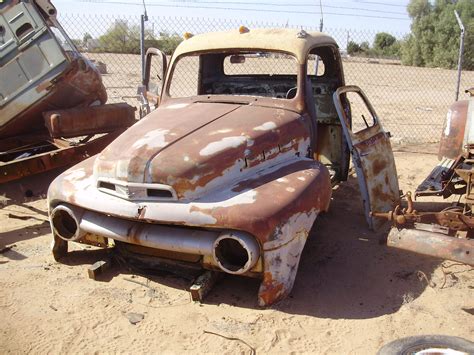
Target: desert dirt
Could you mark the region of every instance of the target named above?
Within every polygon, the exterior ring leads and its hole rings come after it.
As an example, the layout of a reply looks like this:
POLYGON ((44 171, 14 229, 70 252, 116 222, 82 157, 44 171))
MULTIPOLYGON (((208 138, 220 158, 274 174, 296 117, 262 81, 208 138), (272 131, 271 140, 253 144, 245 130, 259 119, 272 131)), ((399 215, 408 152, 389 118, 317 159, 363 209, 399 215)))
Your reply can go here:
MULTIPOLYGON (((257 280, 228 276, 215 286, 202 304, 192 302, 186 289, 192 282, 169 274, 141 275, 128 271, 126 267, 114 266, 103 275, 102 281, 93 281, 87 277, 87 267, 105 256, 105 251, 78 246, 60 263, 54 262, 50 250, 51 233, 48 222, 45 196, 48 184, 58 171, 0 186, 3 203, 0 207, 0 249, 9 246, 13 248, 0 254, 0 345, 1 353, 216 353, 224 354, 250 353, 250 346, 260 353, 372 354, 384 344, 400 337, 427 334, 452 335, 474 340, 474 317, 467 310, 474 308, 474 273, 470 267, 387 248, 383 242, 388 230, 369 232, 366 227, 356 178, 352 177, 333 191, 333 201, 329 212, 318 217, 304 250, 293 291, 288 298, 269 308, 258 308, 256 295, 259 284, 257 280), (140 314, 144 318, 134 325, 129 321, 130 313, 140 314), (226 339, 222 335, 244 341, 226 339)), ((401 189, 413 191, 437 162, 435 146, 394 146, 401 189)), ((426 198, 417 203, 419 209, 439 208, 440 200, 426 198)))

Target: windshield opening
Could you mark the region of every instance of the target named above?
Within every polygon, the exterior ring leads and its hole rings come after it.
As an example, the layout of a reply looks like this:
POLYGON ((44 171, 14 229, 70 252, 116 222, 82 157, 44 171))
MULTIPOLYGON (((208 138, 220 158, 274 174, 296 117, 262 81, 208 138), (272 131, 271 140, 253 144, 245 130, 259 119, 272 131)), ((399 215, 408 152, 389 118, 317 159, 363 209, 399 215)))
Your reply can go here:
POLYGON ((294 57, 285 53, 266 51, 244 51, 240 50, 223 53, 207 53, 181 56, 176 62, 169 87, 169 96, 174 97, 188 97, 198 95, 239 95, 285 99, 291 99, 296 96, 298 64, 294 57))

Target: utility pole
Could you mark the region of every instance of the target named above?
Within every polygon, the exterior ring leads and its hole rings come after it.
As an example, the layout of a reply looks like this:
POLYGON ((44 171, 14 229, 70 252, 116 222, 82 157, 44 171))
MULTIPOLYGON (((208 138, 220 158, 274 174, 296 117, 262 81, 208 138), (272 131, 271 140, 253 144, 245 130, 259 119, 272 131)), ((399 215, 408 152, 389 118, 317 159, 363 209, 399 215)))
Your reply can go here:
POLYGON ((464 43, 465 29, 461 20, 456 10, 454 10, 454 13, 459 26, 461 31, 460 42, 459 52, 458 63, 458 67, 457 80, 456 91, 455 100, 458 101, 459 94, 460 84, 462 69, 463 53, 464 47, 464 43))
MULTIPOLYGON (((320 15, 321 15, 320 19, 320 23, 319 32, 322 32, 323 30, 323 15, 322 4, 322 0, 319 1, 320 7, 320 15)), ((315 61, 316 59, 315 68, 315 76, 319 75, 318 74, 319 58, 319 56, 316 56, 315 61)))
POLYGON ((141 16, 140 29, 140 44, 141 64, 141 68, 142 84, 144 84, 145 78, 145 22, 149 20, 148 19, 145 3, 145 0, 143 0, 144 12, 141 16))

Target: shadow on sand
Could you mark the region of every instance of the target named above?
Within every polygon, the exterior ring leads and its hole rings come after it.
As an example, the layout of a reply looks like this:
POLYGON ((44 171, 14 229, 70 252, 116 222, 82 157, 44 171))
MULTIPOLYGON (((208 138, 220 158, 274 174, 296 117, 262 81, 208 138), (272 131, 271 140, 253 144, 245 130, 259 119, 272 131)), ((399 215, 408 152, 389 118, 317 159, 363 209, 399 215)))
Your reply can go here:
MULTIPOLYGON (((368 231, 362 209, 356 179, 351 179, 334 191, 331 211, 318 217, 303 252, 296 281, 292 292, 288 298, 271 307, 288 314, 300 314, 323 318, 366 319, 396 312, 402 305, 417 298, 427 286, 425 281, 419 279, 416 272, 420 271, 429 276, 439 264, 438 260, 388 248, 384 245, 388 229, 377 233, 368 231)), ((257 309, 257 294, 260 280, 231 276, 227 276, 217 284, 206 298, 205 303, 212 304, 228 304, 240 307, 257 309)), ((70 253, 62 262, 71 265, 92 264, 101 258, 107 256, 107 252, 99 251, 79 251, 70 253)), ((153 272, 153 276, 147 273, 147 277, 154 282, 182 289, 184 283, 190 286, 191 282, 166 274, 153 272)), ((137 271, 122 263, 110 270, 103 276, 106 282, 119 274, 133 274, 137 271)))

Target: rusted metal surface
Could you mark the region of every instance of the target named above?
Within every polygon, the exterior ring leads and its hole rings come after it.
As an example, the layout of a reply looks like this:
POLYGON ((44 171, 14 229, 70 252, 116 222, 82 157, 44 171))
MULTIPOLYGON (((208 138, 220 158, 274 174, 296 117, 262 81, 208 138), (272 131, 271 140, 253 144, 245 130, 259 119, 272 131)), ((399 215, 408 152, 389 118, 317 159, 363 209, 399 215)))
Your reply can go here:
POLYGON ((223 274, 218 272, 212 271, 207 271, 202 275, 197 278, 197 279, 189 289, 191 296, 192 300, 196 302, 203 302, 205 297, 211 290, 214 285, 222 278, 223 274))
POLYGON ((131 126, 135 120, 134 114, 135 108, 125 103, 118 103, 91 107, 49 111, 43 113, 45 124, 52 138, 60 138, 58 137, 69 138, 93 134, 108 133, 121 128, 125 128, 131 126))
POLYGON ((400 196, 397 173, 389 136, 383 129, 379 119, 367 98, 360 88, 356 86, 346 86, 337 89, 334 95, 335 105, 343 126, 343 130, 351 150, 353 162, 356 170, 363 201, 366 218, 370 228, 374 229, 378 229, 383 222, 381 219, 373 219, 371 213, 375 211, 379 212, 392 210, 400 201, 400 196), (353 132, 348 108, 344 103, 342 97, 348 93, 354 93, 360 96, 372 116, 374 123, 372 126, 357 132, 353 132))
POLYGON ((465 133, 466 122, 467 118, 468 100, 461 100, 463 101, 458 101, 452 104, 447 113, 442 132, 439 147, 438 158, 440 159, 447 158, 455 160, 463 153, 463 144, 465 133))
POLYGON ((96 154, 103 149, 120 134, 124 131, 122 129, 87 142, 66 146, 68 147, 58 148, 44 153, 38 154, 21 159, 5 162, 0 162, 0 183, 3 183, 21 178, 27 176, 47 171, 56 168, 70 165, 96 154))
POLYGON ((47 132, 42 114, 44 112, 60 109, 65 109, 78 106, 86 107, 95 102, 103 104, 107 101, 107 95, 100 76, 96 69, 85 59, 79 56, 70 63, 69 69, 56 79, 54 83, 49 83, 45 86, 38 85, 38 91, 47 91, 46 97, 32 105, 27 106, 22 102, 17 100, 10 103, 9 106, 13 107, 20 113, 0 128, 0 137, 5 138, 25 134, 30 134, 34 132, 40 133, 47 132))
POLYGON ((99 152, 125 129, 133 123, 132 107, 122 105, 98 106, 106 104, 107 96, 100 74, 91 62, 79 53, 56 19, 57 11, 49 0, 38 0, 29 2, 9 1, 0 7, 2 26, 6 42, 0 49, 0 66, 1 76, 5 81, 0 89, 0 174, 0 183, 74 163, 99 152), (108 136, 71 142, 59 138, 78 137, 84 135, 92 135, 111 132, 108 136), (43 115, 47 116, 46 124, 43 115), (59 32, 62 36, 55 36, 59 32))
MULTIPOLYGON (((413 227, 414 224, 419 223, 430 225, 438 225, 446 228, 447 234, 453 234, 457 231, 467 231, 474 228, 474 219, 469 210, 463 209, 461 206, 457 207, 450 207, 438 212, 430 212, 432 211, 423 212, 417 211, 414 206, 410 193, 408 192, 405 196, 408 204, 407 208, 402 208, 401 205, 397 205, 394 210, 385 213, 381 212, 373 212, 372 217, 385 219, 393 223, 393 226, 398 228, 409 227, 413 227)), ((468 186, 472 186, 470 182, 468 186)))
MULTIPOLYGON (((294 99, 275 98, 246 95, 201 95, 177 99, 164 93, 159 107, 129 129, 99 154, 80 163, 55 179, 47 192, 54 238, 53 249, 56 258, 64 253, 70 240, 87 243, 89 235, 97 235, 127 243, 154 248, 162 258, 176 261, 189 260, 207 269, 262 279, 257 302, 264 307, 284 298, 292 289, 303 247, 318 213, 328 210, 332 189, 330 174, 326 165, 312 158, 321 155, 318 149, 328 149, 315 141, 316 118, 308 111, 305 94, 304 63, 297 68, 297 93, 294 99), (57 214, 64 206, 69 207, 73 217, 63 215, 74 227, 73 237, 61 232, 57 214)), ((333 136, 343 137, 334 109, 328 108, 325 120, 332 125, 333 136)), ((337 68, 333 74, 328 68, 329 87, 342 83, 340 62, 326 66, 337 68)), ((336 169, 345 163, 335 159, 324 162, 336 169)), ((310 51, 307 44, 294 48, 310 51)), ((294 53, 301 59, 309 53, 294 53)), ((326 50, 333 54, 332 43, 326 50)), ((337 155, 345 148, 338 146, 337 155)), ((327 106, 328 101, 325 95, 323 104, 327 106)), ((341 60, 333 55, 331 60, 341 60)), ((323 141, 333 146, 335 142, 323 141)), ((341 172, 337 178, 345 178, 341 172)))
POLYGON ((414 252, 420 254, 456 261, 470 265, 474 265, 474 239, 465 239, 446 236, 436 233, 426 231, 411 229, 401 229, 393 228, 390 232, 388 238, 387 245, 395 248, 414 252))

